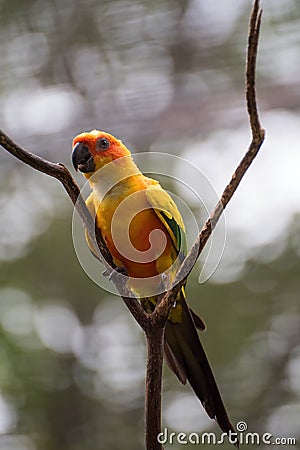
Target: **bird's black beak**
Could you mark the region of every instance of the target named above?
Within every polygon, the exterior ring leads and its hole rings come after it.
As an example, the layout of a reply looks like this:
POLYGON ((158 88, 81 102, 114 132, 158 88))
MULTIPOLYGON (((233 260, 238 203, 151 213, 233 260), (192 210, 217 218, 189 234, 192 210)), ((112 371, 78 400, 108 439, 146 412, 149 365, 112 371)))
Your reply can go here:
POLYGON ((95 163, 93 157, 90 152, 88 148, 84 143, 80 142, 78 142, 74 147, 72 153, 72 162, 74 167, 76 171, 79 170, 84 173, 93 172, 95 171, 95 163))

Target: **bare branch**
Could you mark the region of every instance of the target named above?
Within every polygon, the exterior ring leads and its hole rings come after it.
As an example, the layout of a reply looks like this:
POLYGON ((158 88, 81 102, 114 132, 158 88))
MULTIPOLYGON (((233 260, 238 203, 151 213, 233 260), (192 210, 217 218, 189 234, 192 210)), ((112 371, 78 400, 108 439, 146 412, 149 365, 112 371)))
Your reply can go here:
MULTIPOLYGON (((247 107, 252 135, 252 140, 248 149, 245 155, 233 174, 231 180, 224 190, 222 195, 203 227, 199 235, 182 264, 177 275, 173 288, 167 292, 158 304, 152 314, 153 322, 156 323, 158 328, 165 324, 171 307, 175 300, 179 291, 186 281, 198 258, 206 244, 224 210, 234 194, 243 177, 255 158, 264 140, 265 132, 260 123, 257 107, 255 84, 257 55, 262 12, 259 6, 259 0, 255 0, 251 16, 248 39, 248 46, 246 66, 246 93, 247 107)), ((158 435, 159 429, 155 427, 160 417, 160 410, 152 411, 146 419, 146 428, 152 427, 151 435, 158 435)), ((162 353, 158 355, 159 349, 153 349, 150 355, 153 361, 157 361, 162 360, 162 353)), ((160 394, 156 393, 156 397, 152 397, 150 401, 155 402, 156 405, 161 401, 160 394)), ((151 382, 152 372, 147 369, 147 384, 151 382)), ((156 441, 154 449, 161 450, 162 446, 156 441)), ((148 358, 151 350, 148 342, 148 358)), ((146 396, 146 406, 148 403, 146 396)), ((151 450, 151 445, 147 449, 151 450)))
POLYGON ((255 85, 256 65, 257 59, 258 45, 262 14, 262 11, 259 7, 259 0, 255 0, 249 26, 248 45, 246 72, 246 92, 247 108, 250 120, 250 124, 253 138, 264 138, 264 130, 262 130, 257 109, 257 105, 255 85))
MULTIPOLYGON (((108 272, 111 273, 115 267, 112 257, 102 237, 101 232, 95 224, 93 219, 81 195, 80 190, 67 168, 63 164, 50 162, 34 154, 27 151, 15 143, 0 129, 0 145, 11 154, 26 164, 39 171, 59 180, 63 185, 68 195, 76 208, 93 244, 95 249, 99 248, 98 256, 105 266, 108 272)), ((136 298, 132 296, 132 292, 126 287, 126 280, 122 277, 114 276, 112 279, 124 301, 134 317, 144 330, 148 324, 148 316, 136 298)))
MULTIPOLYGON (((153 321, 159 327, 166 322, 170 309, 176 298, 178 293, 185 282, 207 242, 223 211, 233 196, 243 177, 255 158, 264 140, 265 133, 260 124, 257 107, 255 85, 257 53, 262 12, 259 7, 259 0, 255 0, 250 21, 247 58, 246 67, 246 91, 247 107, 252 135, 252 140, 248 149, 245 155, 236 169, 229 183, 224 190, 222 195, 203 227, 199 235, 182 264, 175 281, 174 287, 165 294, 161 301, 157 305, 152 315, 153 321)), ((146 423, 149 427, 152 426, 152 434, 157 435, 157 429, 155 426, 160 417, 160 411, 156 410, 152 415, 146 418, 146 423)), ((152 371, 147 371, 147 384, 151 382, 152 371)), ((157 361, 157 350, 153 350, 154 354, 150 355, 153 361, 157 361)), ((160 394, 155 398, 151 397, 151 401, 156 403, 160 402, 160 394)), ((158 442, 156 442, 156 449, 160 450, 162 448, 158 442)), ((148 345, 148 359, 150 350, 148 345)))
POLYGON ((246 153, 233 174, 231 180, 224 190, 222 195, 203 227, 200 233, 183 262, 177 274, 174 287, 166 293, 161 301, 156 307, 153 313, 153 318, 158 321, 165 320, 176 297, 181 288, 185 283, 198 258, 201 253, 227 205, 233 196, 243 177, 255 158, 264 140, 265 134, 265 130, 261 127, 257 107, 255 86, 256 70, 256 65, 260 27, 261 23, 262 11, 259 6, 259 0, 255 0, 250 21, 246 67, 246 92, 247 106, 252 134, 252 140, 246 153))
POLYGON ((145 395, 145 436, 146 450, 161 450, 162 446, 157 439, 159 433, 161 429, 161 402, 162 380, 163 352, 164 327, 156 326, 146 333, 147 343, 147 363, 146 372, 145 395))

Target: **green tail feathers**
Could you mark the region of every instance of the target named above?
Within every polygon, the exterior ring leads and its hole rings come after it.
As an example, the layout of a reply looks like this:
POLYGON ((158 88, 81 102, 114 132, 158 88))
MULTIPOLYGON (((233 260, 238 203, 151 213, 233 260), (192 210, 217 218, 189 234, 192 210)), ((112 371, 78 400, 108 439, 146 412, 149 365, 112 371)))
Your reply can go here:
POLYGON ((219 391, 211 369, 197 332, 194 318, 199 318, 198 328, 204 329, 205 325, 199 317, 188 308, 185 298, 184 291, 182 291, 180 297, 180 302, 182 305, 182 319, 180 323, 174 323, 168 320, 165 331, 165 359, 171 369, 183 384, 188 380, 195 393, 200 400, 210 418, 215 419, 223 431, 227 433, 235 431, 229 419, 219 391))

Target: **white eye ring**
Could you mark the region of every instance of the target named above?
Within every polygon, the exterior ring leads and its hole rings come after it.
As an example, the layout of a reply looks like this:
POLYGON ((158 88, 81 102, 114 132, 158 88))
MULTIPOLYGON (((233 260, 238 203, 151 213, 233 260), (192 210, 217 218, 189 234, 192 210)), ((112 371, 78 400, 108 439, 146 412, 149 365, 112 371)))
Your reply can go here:
POLYGON ((109 140, 105 138, 99 138, 97 142, 97 149, 101 151, 106 150, 109 148, 110 144, 109 140))

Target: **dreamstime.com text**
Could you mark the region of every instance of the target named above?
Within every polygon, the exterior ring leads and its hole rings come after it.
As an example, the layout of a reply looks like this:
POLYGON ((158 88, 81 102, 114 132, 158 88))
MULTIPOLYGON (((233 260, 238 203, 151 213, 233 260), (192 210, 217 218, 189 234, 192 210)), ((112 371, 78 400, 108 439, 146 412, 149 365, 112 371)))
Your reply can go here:
POLYGON ((197 433, 195 432, 188 433, 180 432, 177 433, 173 432, 169 432, 168 428, 164 428, 162 432, 158 434, 157 439, 160 444, 181 445, 193 444, 196 445, 222 445, 228 442, 232 444, 239 442, 240 445, 269 445, 296 446, 296 438, 292 437, 275 437, 270 433, 260 433, 247 431, 248 427, 246 422, 241 421, 237 423, 236 428, 237 432, 229 432, 229 435, 223 433, 218 436, 212 432, 197 433))

